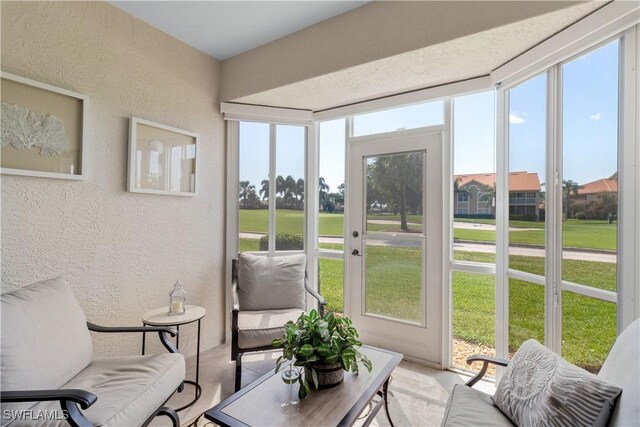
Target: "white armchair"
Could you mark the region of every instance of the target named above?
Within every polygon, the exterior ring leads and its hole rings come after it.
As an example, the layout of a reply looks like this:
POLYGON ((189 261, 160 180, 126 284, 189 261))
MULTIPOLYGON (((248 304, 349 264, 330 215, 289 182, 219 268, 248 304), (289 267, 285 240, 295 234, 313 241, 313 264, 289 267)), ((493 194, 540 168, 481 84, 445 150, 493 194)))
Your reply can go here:
POLYGON ((1 376, 2 426, 34 425, 34 417, 47 417, 47 425, 98 426, 146 426, 158 414, 170 416, 175 427, 179 426, 179 419, 175 411, 164 406, 177 389, 181 388, 185 374, 184 358, 168 339, 168 335, 176 336, 177 332, 169 328, 120 327, 116 328, 102 327, 88 323, 67 282, 62 277, 37 283, 0 296, 2 328, 0 366, 1 376), (91 332, 158 332, 161 340, 169 352, 155 355, 94 358, 91 332))

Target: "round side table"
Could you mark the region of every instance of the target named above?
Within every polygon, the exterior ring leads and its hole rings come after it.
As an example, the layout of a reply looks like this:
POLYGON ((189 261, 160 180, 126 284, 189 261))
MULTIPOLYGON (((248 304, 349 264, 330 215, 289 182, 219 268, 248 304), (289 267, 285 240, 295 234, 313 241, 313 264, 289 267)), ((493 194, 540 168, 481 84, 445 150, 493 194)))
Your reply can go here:
MULTIPOLYGON (((196 365, 196 372, 195 381, 185 379, 184 383, 193 385, 195 389, 194 399, 187 404, 175 410, 180 411, 194 404, 201 397, 201 387, 199 384, 199 367, 201 319, 206 315, 206 311, 203 307, 191 305, 186 305, 184 314, 178 315, 168 315, 168 307, 163 307, 151 310, 142 315, 142 320, 143 326, 174 326, 178 329, 178 334, 176 338, 176 347, 179 348, 180 326, 198 321, 197 322, 197 342, 196 365)), ((142 354, 145 355, 146 333, 143 333, 142 348, 142 354)))

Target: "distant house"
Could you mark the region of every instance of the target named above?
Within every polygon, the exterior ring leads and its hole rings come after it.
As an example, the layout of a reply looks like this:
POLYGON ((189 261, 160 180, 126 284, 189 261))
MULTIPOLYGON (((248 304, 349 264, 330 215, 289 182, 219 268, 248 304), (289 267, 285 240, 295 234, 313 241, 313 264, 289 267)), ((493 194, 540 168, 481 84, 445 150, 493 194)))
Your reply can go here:
MULTIPOLYGON (((454 215, 495 215, 495 173, 483 174, 454 175, 454 181, 457 185, 454 197, 454 215)), ((513 215, 534 217, 539 220, 540 211, 539 204, 541 187, 539 178, 537 173, 531 173, 523 171, 509 173, 509 214, 513 215)))
POLYGON ((589 202, 595 199, 599 196, 607 194, 617 194, 618 190, 618 182, 617 173, 608 178, 601 179, 581 185, 577 191, 577 196, 585 202, 589 202))

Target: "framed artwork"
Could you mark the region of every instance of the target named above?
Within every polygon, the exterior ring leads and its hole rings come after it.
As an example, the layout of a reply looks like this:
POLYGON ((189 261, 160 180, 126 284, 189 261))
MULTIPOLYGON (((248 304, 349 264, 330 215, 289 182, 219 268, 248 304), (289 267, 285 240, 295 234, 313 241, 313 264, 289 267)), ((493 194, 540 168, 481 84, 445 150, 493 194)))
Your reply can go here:
POLYGON ((88 97, 81 94, 4 72, 1 72, 0 110, 1 126, 1 173, 5 174, 80 180, 86 178, 86 152, 88 109, 88 97))
POLYGON ((186 196, 196 196, 197 152, 199 140, 199 134, 137 118, 133 116, 130 121, 129 150, 128 185, 128 192, 186 196))

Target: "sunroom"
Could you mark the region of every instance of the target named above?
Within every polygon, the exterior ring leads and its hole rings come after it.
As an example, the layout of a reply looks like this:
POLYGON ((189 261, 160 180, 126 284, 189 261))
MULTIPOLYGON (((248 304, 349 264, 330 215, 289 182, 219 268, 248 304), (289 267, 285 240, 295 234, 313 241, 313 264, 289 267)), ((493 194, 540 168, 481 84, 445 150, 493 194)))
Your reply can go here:
MULTIPOLYGON (((532 362, 522 352, 536 340, 546 358, 606 387, 618 387, 596 410, 568 407, 568 426, 595 412, 591 425, 623 425, 637 415, 640 296, 640 173, 639 82, 640 8, 637 2, 380 2, 2 2, 2 351, 3 425, 40 425, 44 419, 74 426, 70 401, 88 425, 307 425, 461 425, 460 386, 481 370, 482 380, 474 383, 501 417, 482 420, 483 425, 536 423, 533 409, 512 413, 498 404, 504 388, 555 387, 539 365, 533 380, 515 368, 532 362), (178 382, 133 418, 105 415, 100 394, 116 391, 130 370, 110 371, 114 386, 73 381, 102 360, 142 353, 133 363, 144 364, 157 354, 171 352, 178 382), (308 321, 356 328, 359 375, 341 358, 342 381, 337 387, 315 390, 316 373, 304 360, 309 356, 297 346, 289 366, 285 322, 301 315, 308 321), (63 359, 20 358, 12 340, 25 335, 24 354, 46 353, 39 338, 68 325, 30 313, 57 313, 43 297, 61 287, 73 309, 86 317, 95 359, 57 385, 47 370, 67 369, 63 359), (98 398, 55 394, 47 398, 3 393, 65 387, 65 382, 98 398), (54 146, 56 135, 35 134, 47 116, 61 122, 72 147, 54 146), (303 367, 294 385, 275 376, 276 367, 303 367), (615 347, 631 367, 612 362, 611 349, 624 330, 627 338, 615 347), (124 336, 96 325, 137 325, 124 336), (312 385, 295 406, 278 407, 308 385, 312 385), (213 46, 213 32, 232 47, 213 46), (272 338, 283 338, 284 351, 272 346, 272 338), (636 387, 617 384, 617 377, 627 377, 636 387), (305 317, 315 309, 323 319, 305 317), (28 372, 14 381, 11 373, 28 372)), ((579 386, 566 386, 573 402, 579 386)))

